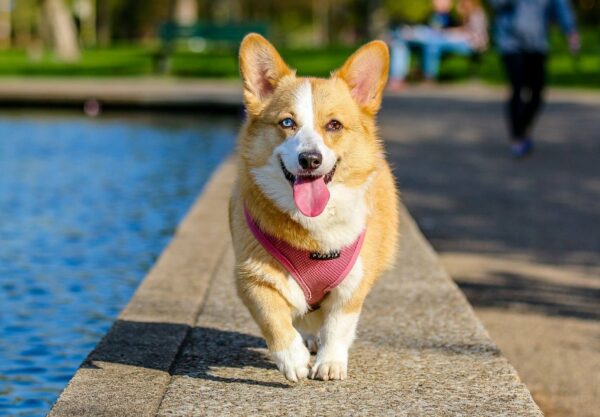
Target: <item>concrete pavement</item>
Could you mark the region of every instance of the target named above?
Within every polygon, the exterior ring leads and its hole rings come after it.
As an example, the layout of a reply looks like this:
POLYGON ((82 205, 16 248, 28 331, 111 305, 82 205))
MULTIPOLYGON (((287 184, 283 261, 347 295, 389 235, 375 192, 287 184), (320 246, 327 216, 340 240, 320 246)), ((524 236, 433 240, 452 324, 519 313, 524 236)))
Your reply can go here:
MULTIPOLYGON (((92 99, 107 107, 157 109, 194 109, 226 111, 240 109, 242 99, 242 84, 236 80, 222 80, 161 78, 128 78, 124 77, 112 78, 87 78, 81 77, 37 78, 0 77, 0 106, 82 106, 87 101, 92 99)), ((503 92, 502 88, 471 82, 458 84, 449 84, 432 87, 414 86, 401 94, 410 98, 448 99, 472 102, 485 102, 498 97, 503 92)), ((600 104, 600 94, 583 90, 562 90, 556 89, 549 93, 551 100, 561 102, 576 102, 580 104, 600 104)), ((391 101, 397 94, 390 94, 391 101)))
POLYGON ((533 157, 520 161, 509 158, 503 115, 504 90, 480 90, 468 100, 459 95, 436 94, 415 96, 410 92, 388 97, 381 114, 382 131, 408 208, 440 256, 445 267, 467 296, 493 338, 517 370, 548 417, 594 417, 600 408, 600 215, 600 93, 584 95, 553 93, 533 134, 538 147, 533 157))
POLYGON ((200 109, 204 111, 235 111, 241 108, 242 91, 240 82, 233 80, 183 80, 171 78, 123 78, 30 78, 0 77, 0 106, 34 106, 82 107, 88 100, 95 100, 102 106, 110 108, 128 108, 188 110, 200 109))
POLYGON ((351 351, 349 380, 334 382, 307 381, 294 385, 287 382, 269 359, 256 325, 235 295, 232 269, 233 257, 227 231, 226 210, 228 192, 234 177, 234 164, 230 162, 222 166, 179 229, 173 241, 163 254, 113 328, 81 367, 51 411, 50 416, 181 416, 185 415, 302 416, 336 415, 343 416, 499 416, 542 416, 514 370, 500 353, 460 292, 440 265, 435 254, 404 209, 401 216, 402 238, 397 267, 381 279, 368 299, 359 326, 359 337, 351 351))

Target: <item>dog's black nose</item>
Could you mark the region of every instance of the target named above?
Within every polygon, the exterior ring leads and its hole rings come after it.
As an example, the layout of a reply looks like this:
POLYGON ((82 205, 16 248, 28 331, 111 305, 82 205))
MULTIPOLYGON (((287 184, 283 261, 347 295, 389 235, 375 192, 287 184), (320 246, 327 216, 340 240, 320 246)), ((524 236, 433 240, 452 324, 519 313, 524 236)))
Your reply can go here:
POLYGON ((316 151, 309 151, 300 153, 298 157, 299 163, 302 168, 306 170, 313 170, 319 168, 322 162, 322 156, 320 152, 316 151))

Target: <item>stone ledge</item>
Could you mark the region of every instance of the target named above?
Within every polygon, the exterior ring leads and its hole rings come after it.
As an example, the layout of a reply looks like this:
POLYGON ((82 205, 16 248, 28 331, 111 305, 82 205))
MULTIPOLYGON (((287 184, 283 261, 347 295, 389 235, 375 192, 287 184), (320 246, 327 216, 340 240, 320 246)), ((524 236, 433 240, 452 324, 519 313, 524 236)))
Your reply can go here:
POLYGON ((289 385, 269 360, 257 327, 235 295, 232 270, 233 258, 227 227, 227 199, 235 174, 234 162, 230 160, 222 165, 179 228, 173 240, 144 281, 113 327, 80 368, 50 412, 52 417, 75 416, 284 415, 500 416, 542 416, 527 389, 491 340, 464 297, 440 265, 436 255, 403 208, 401 216, 401 247, 396 268, 381 279, 368 298, 359 326, 359 335, 350 355, 349 379, 341 382, 306 381, 297 385, 289 385))
MULTIPOLYGON (((198 109, 205 111, 238 112, 242 111, 242 86, 238 80, 225 80, 137 77, 94 78, 74 77, 53 78, 35 77, 0 77, 0 107, 82 107, 86 101, 93 99, 110 108, 128 109, 192 111, 198 109)), ((433 89, 427 87, 411 86, 401 92, 385 92, 386 99, 393 100, 411 97, 429 98, 436 100, 443 98, 451 98, 458 101, 479 102, 496 101, 507 93, 505 88, 475 81, 460 83, 442 84, 433 89)), ((551 88, 548 92, 548 100, 557 103, 583 103, 593 105, 600 105, 600 96, 596 92, 579 89, 551 88)))
POLYGON ((170 380, 169 371, 182 344, 198 316, 210 281, 227 245, 228 227, 225 220, 227 199, 236 172, 232 162, 226 162, 215 172, 202 194, 179 226, 172 241, 161 255, 111 329, 82 365, 65 389, 49 414, 51 416, 147 416, 154 415, 170 380))
POLYGON ((96 100, 104 107, 123 109, 165 110, 190 111, 198 110, 220 112, 240 112, 242 108, 242 89, 237 81, 211 80, 192 80, 164 78, 0 78, 0 107, 81 107, 89 100, 96 100))

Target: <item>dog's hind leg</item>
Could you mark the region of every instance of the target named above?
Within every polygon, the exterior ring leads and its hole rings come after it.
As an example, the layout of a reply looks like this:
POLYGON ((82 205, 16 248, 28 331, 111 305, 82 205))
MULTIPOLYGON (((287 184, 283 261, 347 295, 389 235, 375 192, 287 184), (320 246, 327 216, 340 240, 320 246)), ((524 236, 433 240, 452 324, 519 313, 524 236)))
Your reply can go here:
POLYGON ((299 317, 294 320, 294 325, 298 330, 302 336, 304 342, 311 354, 316 354, 319 346, 319 332, 323 322, 322 310, 316 310, 299 317))

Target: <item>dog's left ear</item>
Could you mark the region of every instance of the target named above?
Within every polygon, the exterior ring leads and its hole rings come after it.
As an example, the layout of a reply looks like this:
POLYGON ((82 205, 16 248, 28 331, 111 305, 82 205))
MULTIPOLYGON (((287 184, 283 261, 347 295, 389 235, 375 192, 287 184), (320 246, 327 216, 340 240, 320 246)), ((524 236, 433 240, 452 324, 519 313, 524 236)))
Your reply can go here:
POLYGON ((292 74, 292 70, 287 66, 277 51, 265 38, 260 35, 255 33, 250 33, 244 38, 241 44, 239 54, 240 71, 244 84, 244 101, 249 112, 253 114, 258 114, 262 109, 266 99, 270 98, 280 79, 287 75, 292 74))
POLYGON ((356 51, 334 75, 339 77, 347 83, 351 91, 352 97, 364 110, 373 115, 378 111, 381 103, 382 94, 386 84, 389 68, 389 54, 387 46, 383 41, 372 41, 356 51))

